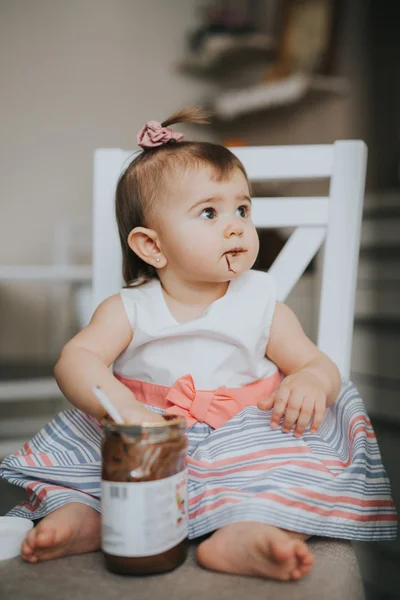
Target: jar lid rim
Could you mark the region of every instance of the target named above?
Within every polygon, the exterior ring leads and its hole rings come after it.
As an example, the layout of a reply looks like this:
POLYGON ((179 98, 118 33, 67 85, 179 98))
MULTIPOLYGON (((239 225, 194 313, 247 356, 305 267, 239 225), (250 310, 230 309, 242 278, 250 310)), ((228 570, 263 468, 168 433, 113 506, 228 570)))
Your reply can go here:
POLYGON ((159 431, 175 426, 183 426, 186 430, 186 420, 183 416, 175 415, 166 415, 164 418, 164 422, 146 422, 127 424, 119 424, 113 421, 104 418, 101 422, 103 428, 122 432, 126 431, 132 433, 138 433, 146 430, 159 431))

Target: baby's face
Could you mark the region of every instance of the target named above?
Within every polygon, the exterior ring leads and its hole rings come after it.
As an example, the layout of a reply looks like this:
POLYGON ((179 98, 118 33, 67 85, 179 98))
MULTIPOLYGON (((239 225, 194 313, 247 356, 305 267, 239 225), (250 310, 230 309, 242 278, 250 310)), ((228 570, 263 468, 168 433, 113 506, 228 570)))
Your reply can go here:
POLYGON ((253 266, 259 250, 259 242, 257 232, 252 222, 250 193, 246 179, 239 169, 235 170, 230 178, 223 181, 213 180, 211 169, 189 170, 167 186, 166 193, 160 204, 159 221, 160 225, 158 229, 163 251, 168 261, 167 267, 175 270, 180 277, 190 281, 219 282, 231 280, 253 266))

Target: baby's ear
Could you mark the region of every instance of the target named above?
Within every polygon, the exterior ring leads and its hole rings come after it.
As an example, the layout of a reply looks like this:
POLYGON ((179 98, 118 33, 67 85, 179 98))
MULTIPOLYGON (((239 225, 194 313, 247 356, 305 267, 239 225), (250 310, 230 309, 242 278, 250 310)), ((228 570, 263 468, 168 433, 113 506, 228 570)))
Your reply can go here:
POLYGON ((129 233, 127 241, 129 246, 134 253, 146 263, 158 268, 164 267, 167 262, 165 257, 161 250, 158 236, 155 230, 142 227, 136 227, 129 233))

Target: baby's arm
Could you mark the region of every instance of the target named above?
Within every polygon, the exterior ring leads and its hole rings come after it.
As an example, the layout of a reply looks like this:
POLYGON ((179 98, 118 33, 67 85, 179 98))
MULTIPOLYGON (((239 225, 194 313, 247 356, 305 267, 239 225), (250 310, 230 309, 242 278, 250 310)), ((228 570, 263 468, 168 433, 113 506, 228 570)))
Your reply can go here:
POLYGON ((259 408, 266 410, 273 408, 271 419, 271 427, 277 427, 284 413, 285 419, 282 427, 282 431, 289 431, 296 422, 295 435, 300 436, 304 431, 314 413, 311 431, 316 433, 321 423, 327 407, 334 403, 340 391, 341 383, 340 373, 332 360, 318 349, 315 345, 305 334, 296 316, 286 305, 278 302, 276 306, 266 352, 266 356, 277 365, 281 372, 286 376, 276 393, 259 403, 259 408))
POLYGON ((64 347, 54 370, 55 377, 62 392, 71 403, 78 408, 99 419, 105 416, 105 412, 99 401, 92 391, 93 386, 100 386, 127 422, 158 421, 163 420, 158 414, 147 409, 135 399, 134 394, 124 385, 115 378, 108 368, 129 344, 133 335, 132 329, 125 312, 122 301, 118 294, 105 300, 96 310, 88 326, 71 339, 64 347))

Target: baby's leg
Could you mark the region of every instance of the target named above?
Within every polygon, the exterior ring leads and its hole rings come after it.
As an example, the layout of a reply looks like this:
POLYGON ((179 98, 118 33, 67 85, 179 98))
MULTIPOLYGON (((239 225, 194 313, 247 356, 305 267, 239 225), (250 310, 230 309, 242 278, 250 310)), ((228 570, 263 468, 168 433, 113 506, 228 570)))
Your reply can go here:
POLYGON ((57 558, 68 555, 90 552, 100 548, 100 537, 101 533, 100 514, 92 508, 84 504, 75 502, 66 504, 48 515, 35 527, 29 532, 22 545, 21 552, 22 558, 32 563, 57 558))
POLYGON ((197 553, 199 563, 204 567, 211 570, 242 575, 249 575, 282 580, 299 580, 311 571, 314 558, 305 541, 309 536, 284 530, 274 526, 250 521, 229 524, 214 532, 212 536, 199 545, 197 553))

